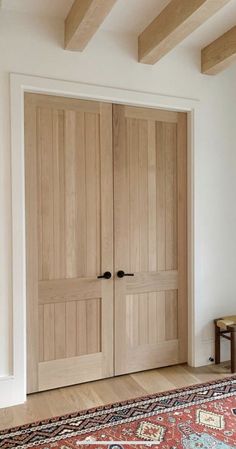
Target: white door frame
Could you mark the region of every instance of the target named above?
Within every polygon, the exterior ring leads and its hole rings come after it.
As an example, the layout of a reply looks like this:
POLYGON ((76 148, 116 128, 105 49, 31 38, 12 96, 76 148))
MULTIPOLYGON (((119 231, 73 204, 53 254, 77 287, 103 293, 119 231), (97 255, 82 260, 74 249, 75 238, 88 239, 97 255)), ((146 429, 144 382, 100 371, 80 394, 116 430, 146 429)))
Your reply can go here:
POLYGON ((195 140, 194 131, 198 115, 199 104, 198 100, 138 91, 63 81, 18 74, 10 74, 11 102, 11 125, 12 189, 12 218, 13 294, 13 345, 12 349, 13 371, 9 376, 0 382, 0 408, 21 403, 26 400, 26 292, 25 211, 24 166, 24 92, 41 93, 117 103, 175 110, 188 112, 188 308, 189 312, 188 329, 188 364, 195 366, 195 337, 194 272, 194 190, 194 148, 195 140))

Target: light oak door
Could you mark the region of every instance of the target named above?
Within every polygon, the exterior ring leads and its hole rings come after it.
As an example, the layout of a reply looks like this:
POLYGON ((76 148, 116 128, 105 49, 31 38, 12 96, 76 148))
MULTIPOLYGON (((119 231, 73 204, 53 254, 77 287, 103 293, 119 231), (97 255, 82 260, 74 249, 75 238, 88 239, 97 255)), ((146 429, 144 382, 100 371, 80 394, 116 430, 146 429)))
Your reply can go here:
POLYGON ((107 271, 112 272, 113 260, 113 209, 112 146, 112 104, 33 94, 25 94, 25 161, 27 284, 27 325, 28 369, 27 377, 28 393, 106 377, 113 376, 113 279, 98 279, 97 276, 107 271))
POLYGON ((187 202, 186 135, 186 113, 180 113, 118 105, 113 105, 114 180, 115 268, 116 275, 115 289, 115 374, 120 374, 180 363, 187 361, 187 223, 186 208, 187 202))

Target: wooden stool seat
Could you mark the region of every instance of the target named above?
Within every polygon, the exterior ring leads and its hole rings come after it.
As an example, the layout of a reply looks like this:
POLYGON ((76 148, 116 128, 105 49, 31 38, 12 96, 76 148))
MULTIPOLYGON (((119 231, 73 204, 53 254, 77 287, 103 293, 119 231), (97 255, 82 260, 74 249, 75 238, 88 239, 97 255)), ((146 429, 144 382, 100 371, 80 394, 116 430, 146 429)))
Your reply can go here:
POLYGON ((236 315, 234 315, 230 316, 224 317, 218 320, 216 320, 217 322, 217 326, 223 330, 227 330, 228 325, 229 326, 236 325, 236 315))
POLYGON ((230 341, 231 345, 231 372, 234 373, 236 372, 236 315, 231 315, 233 316, 228 316, 220 318, 214 320, 215 326, 215 363, 218 364, 220 363, 220 341, 221 337, 222 337, 230 341))

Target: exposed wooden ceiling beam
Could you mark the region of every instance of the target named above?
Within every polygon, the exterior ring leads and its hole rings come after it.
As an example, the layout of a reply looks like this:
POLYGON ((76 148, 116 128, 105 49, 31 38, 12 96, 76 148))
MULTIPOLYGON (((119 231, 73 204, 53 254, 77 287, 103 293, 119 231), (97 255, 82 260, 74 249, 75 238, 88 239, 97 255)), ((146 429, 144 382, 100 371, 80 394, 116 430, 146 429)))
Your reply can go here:
POLYGON ((201 56, 202 58, 202 73, 210 75, 214 75, 218 73, 228 67, 232 62, 236 61, 236 25, 228 31, 202 50, 201 56))
POLYGON ((65 21, 65 48, 69 50, 82 51, 86 46, 114 5, 117 0, 75 0, 69 13, 65 21))
POLYGON ((139 61, 148 64, 154 64, 208 19, 218 10, 229 2, 231 0, 172 0, 164 9, 139 36, 139 61))

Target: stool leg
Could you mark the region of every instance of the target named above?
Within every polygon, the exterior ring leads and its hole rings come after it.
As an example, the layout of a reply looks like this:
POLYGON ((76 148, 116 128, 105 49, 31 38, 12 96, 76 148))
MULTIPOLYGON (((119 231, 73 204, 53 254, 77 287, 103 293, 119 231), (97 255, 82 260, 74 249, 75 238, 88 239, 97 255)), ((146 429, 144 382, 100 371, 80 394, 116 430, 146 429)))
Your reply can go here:
POLYGON ((220 332, 220 328, 215 324, 215 364, 220 364, 221 353, 220 342, 220 337, 221 339, 220 332))
POLYGON ((231 371, 232 373, 236 373, 236 329, 233 331, 231 331, 231 371))

